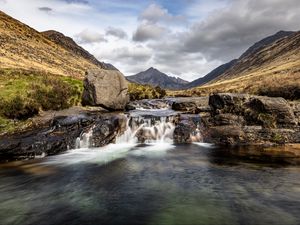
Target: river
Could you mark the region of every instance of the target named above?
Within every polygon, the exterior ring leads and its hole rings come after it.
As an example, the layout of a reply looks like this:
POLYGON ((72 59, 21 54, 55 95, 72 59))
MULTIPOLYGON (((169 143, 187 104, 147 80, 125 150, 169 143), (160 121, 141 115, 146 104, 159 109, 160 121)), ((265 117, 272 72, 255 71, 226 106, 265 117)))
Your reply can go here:
POLYGON ((0 225, 55 225, 92 224, 115 225, 124 224, 133 225, 137 224, 158 225, 202 225, 235 225, 300 224, 300 167, 296 165, 277 163, 270 161, 257 161, 242 157, 236 157, 228 153, 227 149, 200 142, 188 144, 173 144, 172 137, 173 127, 171 121, 172 112, 161 111, 157 120, 146 120, 145 111, 131 113, 139 117, 129 124, 126 132, 116 140, 116 144, 111 144, 102 148, 91 148, 86 145, 86 140, 90 134, 78 141, 79 148, 71 150, 59 155, 25 161, 19 161, 0 164, 0 225), (136 136, 138 129, 143 131, 149 139, 144 143, 140 143, 136 136))

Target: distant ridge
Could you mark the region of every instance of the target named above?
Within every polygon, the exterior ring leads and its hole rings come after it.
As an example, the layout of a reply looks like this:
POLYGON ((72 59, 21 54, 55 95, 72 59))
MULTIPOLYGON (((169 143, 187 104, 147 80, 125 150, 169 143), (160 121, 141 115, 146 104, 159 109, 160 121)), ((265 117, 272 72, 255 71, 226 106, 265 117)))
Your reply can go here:
POLYGON ((181 89, 184 85, 188 84, 188 81, 182 80, 184 79, 169 76, 156 69, 152 67, 144 71, 139 73, 135 75, 129 76, 126 77, 128 81, 140 84, 146 84, 154 86, 160 86, 161 88, 177 90, 175 89, 181 89))
MULTIPOLYGON (((267 46, 271 45, 280 39, 288 37, 296 33, 292 31, 280 31, 275 34, 267 37, 257 42, 246 50, 238 59, 234 59, 231 61, 227 63, 223 64, 216 68, 206 75, 191 82, 184 87, 186 89, 204 85, 215 80, 216 80, 231 70, 232 72, 230 73, 236 73, 236 74, 246 69, 251 65, 247 64, 241 67, 242 62, 247 61, 248 57, 258 54, 261 50, 267 46), (237 70, 235 71, 231 68, 236 68, 237 70)), ((261 62, 257 61, 256 61, 257 65, 261 62)))

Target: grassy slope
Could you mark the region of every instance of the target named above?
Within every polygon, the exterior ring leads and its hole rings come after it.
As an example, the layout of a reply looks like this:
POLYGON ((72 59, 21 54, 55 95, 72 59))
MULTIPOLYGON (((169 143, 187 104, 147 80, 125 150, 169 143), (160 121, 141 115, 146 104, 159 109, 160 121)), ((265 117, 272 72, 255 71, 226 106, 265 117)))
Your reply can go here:
MULTIPOLYGON (((65 103, 61 108, 66 106, 79 105, 81 100, 81 96, 83 88, 83 84, 81 80, 75 78, 51 74, 39 73, 41 72, 16 69, 2 69, 0 72, 0 102, 1 106, 0 113, 0 134, 6 132, 13 132, 17 130, 21 130, 31 125, 31 120, 20 120, 9 118, 4 113, 9 110, 9 106, 6 104, 13 102, 16 97, 20 96, 22 100, 22 104, 27 105, 32 108, 36 107, 42 111, 44 106, 42 101, 55 104, 62 101, 65 103), (47 95, 37 96, 35 92, 40 90, 45 91, 50 94, 53 89, 57 95, 47 95), (54 89, 57 84, 66 88, 62 88, 54 89), (61 95, 66 95, 67 95, 65 99, 61 98, 61 95), (55 83, 46 83, 50 81, 55 81, 55 83)), ((18 107, 19 105, 14 104, 14 107, 18 107)), ((52 107, 51 105, 47 106, 45 107, 52 107)))
MULTIPOLYGON (((279 97, 281 92, 283 97, 293 98, 292 93, 290 97, 287 92, 292 92, 296 90, 300 91, 300 34, 299 32, 288 38, 277 41, 276 43, 263 49, 257 54, 250 56, 245 60, 240 62, 229 71, 228 71, 217 79, 203 86, 184 91, 168 92, 169 95, 192 96, 207 95, 216 92, 230 92, 243 93, 272 95, 276 92, 279 97)), ((296 96, 293 97, 300 98, 296 96)))
POLYGON ((0 107, 0 134, 4 132, 12 132, 17 129, 21 129, 30 125, 30 120, 24 120, 16 119, 14 113, 21 112, 19 113, 29 112, 24 118, 30 117, 30 113, 35 116, 36 109, 41 110, 61 109, 70 106, 80 104, 80 99, 83 87, 82 82, 85 72, 89 68, 102 68, 101 65, 97 65, 85 58, 68 50, 51 40, 41 33, 7 15, 0 11, 0 107), (29 111, 32 107, 32 112, 29 111))

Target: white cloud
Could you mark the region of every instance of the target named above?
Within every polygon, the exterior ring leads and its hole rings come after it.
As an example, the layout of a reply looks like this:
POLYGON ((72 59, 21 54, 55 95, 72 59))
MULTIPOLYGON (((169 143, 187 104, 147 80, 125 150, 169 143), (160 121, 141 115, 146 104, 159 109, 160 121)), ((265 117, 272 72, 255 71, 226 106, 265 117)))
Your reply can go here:
POLYGON ((83 44, 87 44, 103 42, 107 42, 107 40, 103 37, 105 36, 97 32, 86 29, 75 35, 75 37, 78 43, 83 44))
POLYGON ((300 21, 300 6, 298 0, 287 0, 283 1, 275 0, 247 0, 241 1, 233 0, 231 4, 227 7, 214 12, 204 20, 191 26, 190 30, 183 35, 182 39, 184 46, 181 50, 184 52, 201 52, 209 59, 216 59, 226 61, 238 56, 252 44, 267 36, 274 34, 280 30, 299 30, 300 28, 298 21, 300 21))
POLYGON ((154 4, 151 4, 143 11, 139 17, 140 20, 144 20, 150 23, 156 23, 160 22, 171 23, 179 23, 186 22, 184 16, 178 15, 176 16, 169 13, 168 10, 157 4, 153 3, 154 4))
POLYGON ((147 23, 142 23, 144 24, 140 24, 137 29, 133 35, 133 40, 139 42, 141 42, 149 40, 157 40, 159 39, 168 32, 167 28, 155 24, 147 23))
POLYGON ((108 27, 106 30, 106 35, 108 35, 116 37, 122 39, 127 38, 127 34, 123 29, 112 27, 108 27))

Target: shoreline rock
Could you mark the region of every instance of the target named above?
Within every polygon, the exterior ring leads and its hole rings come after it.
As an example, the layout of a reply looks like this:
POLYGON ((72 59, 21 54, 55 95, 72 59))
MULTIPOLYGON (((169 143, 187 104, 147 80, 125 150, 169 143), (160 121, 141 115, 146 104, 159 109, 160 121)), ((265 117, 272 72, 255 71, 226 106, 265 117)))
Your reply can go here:
POLYGON ((106 113, 87 110, 76 111, 72 113, 68 109, 69 113, 58 115, 48 116, 45 120, 47 121, 39 121, 40 126, 36 126, 32 129, 15 134, 1 136, 0 149, 0 161, 23 159, 28 159, 42 156, 58 154, 59 153, 76 147, 76 139, 84 133, 89 132, 91 129, 93 134, 90 140, 90 146, 95 147, 100 147, 109 144, 116 138, 117 134, 123 130, 126 123, 125 115, 114 113, 106 113))
POLYGON ((214 94, 209 97, 209 104, 211 108, 210 114, 202 117, 204 134, 204 141, 210 142, 220 145, 254 145, 261 144, 274 145, 290 143, 300 143, 300 138, 299 115, 284 98, 276 98, 243 94, 220 93, 218 94, 214 94))

